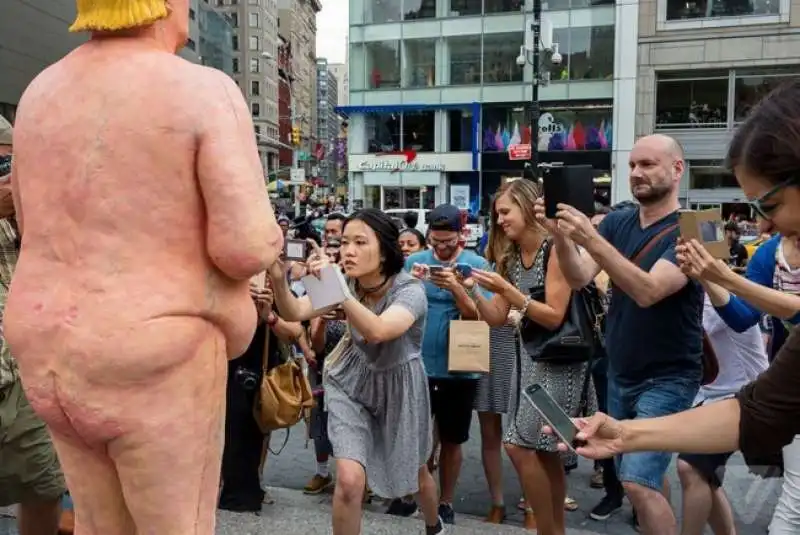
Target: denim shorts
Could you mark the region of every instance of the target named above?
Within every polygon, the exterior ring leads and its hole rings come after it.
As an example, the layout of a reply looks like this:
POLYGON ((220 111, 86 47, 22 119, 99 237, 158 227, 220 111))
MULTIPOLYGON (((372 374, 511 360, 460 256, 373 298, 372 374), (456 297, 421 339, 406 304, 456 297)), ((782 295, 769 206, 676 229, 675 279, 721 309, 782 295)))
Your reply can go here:
MULTIPOLYGON (((645 380, 637 384, 628 384, 619 382, 611 376, 608 380, 608 410, 611 417, 618 419, 638 419, 658 417, 673 414, 691 408, 699 388, 699 379, 673 376, 645 380)), ((672 459, 672 454, 665 452, 642 452, 622 455, 615 459, 620 481, 639 484, 658 491, 662 490, 664 476, 672 459)))

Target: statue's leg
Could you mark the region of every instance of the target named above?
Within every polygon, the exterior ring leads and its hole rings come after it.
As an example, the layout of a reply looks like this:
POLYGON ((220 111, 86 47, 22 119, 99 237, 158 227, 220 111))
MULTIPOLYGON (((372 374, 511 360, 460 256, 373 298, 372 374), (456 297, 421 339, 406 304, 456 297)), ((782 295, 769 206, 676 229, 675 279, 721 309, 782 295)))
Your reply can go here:
POLYGON ((227 357, 224 337, 215 328, 186 363, 151 386, 144 387, 129 400, 132 404, 130 414, 138 423, 129 427, 127 432, 109 444, 109 452, 116 465, 127 505, 140 534, 177 535, 213 535, 221 466, 221 457, 224 438, 225 390, 227 374, 227 357))
POLYGON ((135 535, 136 529, 124 501, 122 490, 115 466, 105 452, 90 448, 75 438, 68 437, 51 430, 52 439, 63 470, 74 507, 75 519, 75 535, 135 535))

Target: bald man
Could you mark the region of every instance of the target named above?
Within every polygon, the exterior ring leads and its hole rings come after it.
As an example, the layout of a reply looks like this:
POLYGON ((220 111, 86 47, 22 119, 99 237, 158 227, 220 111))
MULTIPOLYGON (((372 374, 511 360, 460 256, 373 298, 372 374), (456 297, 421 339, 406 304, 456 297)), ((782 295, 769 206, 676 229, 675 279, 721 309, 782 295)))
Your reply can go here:
POLYGON ((71 30, 91 33, 90 40, 41 73, 27 88, 18 107, 11 181, 22 248, 6 309, 4 334, 17 360, 25 392, 32 407, 48 425, 75 506, 76 532, 81 535, 213 535, 220 469, 227 361, 241 354, 252 339, 257 315, 249 293, 249 279, 269 267, 282 249, 282 237, 268 199, 248 108, 234 81, 221 72, 189 63, 176 56, 188 38, 189 0, 77 0, 78 17, 71 30))
MULTIPOLYGON (((545 221, 553 232, 561 267, 571 286, 576 289, 585 286, 602 270, 611 278, 613 289, 607 322, 606 343, 608 358, 608 410, 613 417, 625 419, 657 417, 682 411, 691 407, 699 387, 702 370, 701 360, 703 291, 699 284, 688 279, 677 266, 675 247, 678 236, 679 184, 685 165, 680 144, 666 135, 652 135, 638 139, 630 154, 629 161, 631 194, 639 203, 633 209, 610 212, 596 230, 585 215, 570 207, 560 210, 557 222, 545 221), (576 244, 584 248, 582 253, 577 252, 576 244)), ((620 479, 637 513, 643 534, 674 535, 677 531, 676 520, 666 496, 665 473, 671 461, 670 453, 626 453, 617 463, 620 479)), ((593 518, 606 518, 621 507, 621 496, 607 496, 592 512, 593 518)), ((543 204, 536 207, 538 217, 544 218, 543 204)))

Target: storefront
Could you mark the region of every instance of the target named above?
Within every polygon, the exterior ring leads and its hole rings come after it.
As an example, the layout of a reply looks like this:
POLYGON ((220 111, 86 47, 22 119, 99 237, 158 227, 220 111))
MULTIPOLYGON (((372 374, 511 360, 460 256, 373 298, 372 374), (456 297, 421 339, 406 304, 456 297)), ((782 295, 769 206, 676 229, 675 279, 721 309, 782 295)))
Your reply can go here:
MULTIPOLYGON (((596 197, 599 202, 607 203, 609 198, 612 154, 612 106, 610 102, 547 104, 540 115, 538 138, 539 159, 541 163, 562 163, 566 165, 590 165, 595 169, 596 197)), ((507 177, 522 177, 527 161, 511 160, 508 153, 509 145, 531 143, 530 129, 525 121, 527 106, 523 103, 512 104, 488 105, 483 107, 482 121, 481 188, 481 206, 484 211, 488 210, 491 197, 507 177)))

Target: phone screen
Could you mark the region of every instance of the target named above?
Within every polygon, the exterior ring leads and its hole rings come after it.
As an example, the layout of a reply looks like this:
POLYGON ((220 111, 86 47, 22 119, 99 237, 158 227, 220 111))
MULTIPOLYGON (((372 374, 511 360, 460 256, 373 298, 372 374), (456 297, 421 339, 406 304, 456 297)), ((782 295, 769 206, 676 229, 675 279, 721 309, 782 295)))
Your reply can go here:
POLYGON ((455 266, 456 271, 462 278, 470 278, 472 271, 472 267, 468 264, 460 263, 455 266))
POLYGON ((306 259, 306 242, 301 240, 286 240, 284 249, 285 257, 290 260, 295 260, 302 261, 306 259))
POLYGON ((564 443, 573 448, 584 445, 584 441, 575 439, 575 437, 579 430, 572 421, 570 417, 560 408, 546 390, 539 384, 534 384, 523 390, 525 397, 538 411, 564 443))
POLYGON ((443 266, 431 265, 433 266, 429 266, 429 269, 430 273, 435 274, 444 272, 446 268, 443 266))

